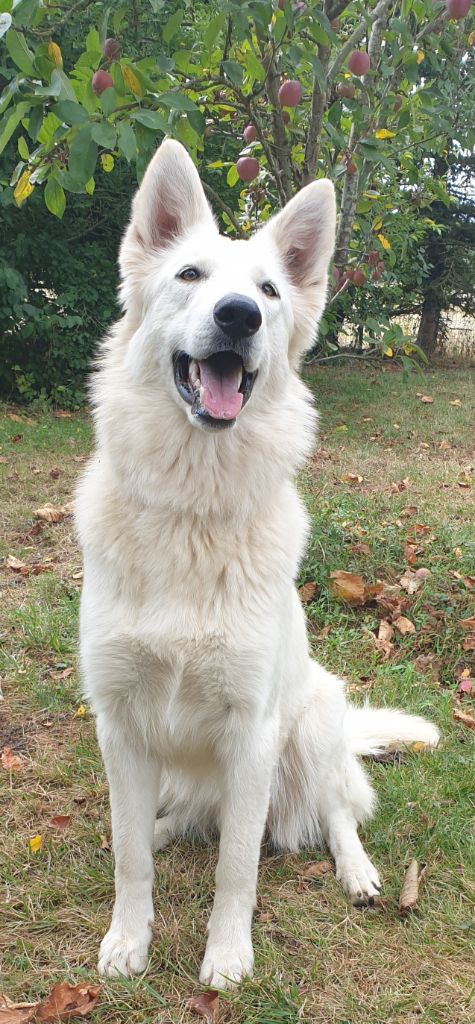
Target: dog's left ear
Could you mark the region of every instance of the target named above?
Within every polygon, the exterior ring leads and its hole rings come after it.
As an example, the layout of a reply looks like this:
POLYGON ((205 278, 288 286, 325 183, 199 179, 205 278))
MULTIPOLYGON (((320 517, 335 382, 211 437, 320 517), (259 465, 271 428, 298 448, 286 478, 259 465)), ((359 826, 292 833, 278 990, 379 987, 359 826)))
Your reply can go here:
POLYGON ((288 203, 285 208, 272 219, 262 231, 269 233, 277 247, 285 271, 294 285, 303 288, 324 283, 326 279, 327 268, 333 252, 335 238, 336 210, 335 194, 333 184, 327 179, 321 179, 306 186, 294 197, 288 203))
POLYGON ((164 249, 173 241, 197 225, 205 223, 211 227, 214 223, 213 216, 205 197, 204 191, 197 171, 185 148, 176 141, 168 139, 161 144, 148 166, 141 184, 133 202, 131 227, 135 230, 136 238, 145 248, 164 249))

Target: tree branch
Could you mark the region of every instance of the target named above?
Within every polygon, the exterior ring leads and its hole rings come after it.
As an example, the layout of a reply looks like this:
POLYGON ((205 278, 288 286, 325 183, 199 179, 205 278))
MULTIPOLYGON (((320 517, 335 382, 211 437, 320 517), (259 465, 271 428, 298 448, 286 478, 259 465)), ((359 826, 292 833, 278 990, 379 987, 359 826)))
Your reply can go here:
MULTIPOLYGON (((322 88, 315 72, 312 93, 310 118, 307 136, 303 169, 303 184, 307 184, 314 179, 318 160, 320 139, 327 99, 327 88, 322 88)), ((326 83, 326 78, 330 53, 330 47, 319 44, 318 49, 318 56, 326 83)))
POLYGON ((230 207, 227 205, 221 197, 206 181, 202 180, 202 184, 204 189, 214 204, 221 208, 222 212, 224 212, 231 222, 239 236, 246 240, 248 236, 239 223, 230 207))

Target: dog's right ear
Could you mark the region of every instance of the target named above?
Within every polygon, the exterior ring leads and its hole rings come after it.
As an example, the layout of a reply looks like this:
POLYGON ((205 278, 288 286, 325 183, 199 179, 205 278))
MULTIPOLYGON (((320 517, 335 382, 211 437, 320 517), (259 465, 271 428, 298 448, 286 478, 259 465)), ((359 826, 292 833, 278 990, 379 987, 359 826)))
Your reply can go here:
POLYGON ((185 148, 177 141, 167 139, 161 144, 148 166, 139 189, 133 200, 131 220, 122 244, 120 259, 121 268, 124 278, 133 271, 136 261, 150 253, 164 251, 176 239, 183 236, 195 226, 216 227, 213 215, 209 206, 197 171, 185 148))

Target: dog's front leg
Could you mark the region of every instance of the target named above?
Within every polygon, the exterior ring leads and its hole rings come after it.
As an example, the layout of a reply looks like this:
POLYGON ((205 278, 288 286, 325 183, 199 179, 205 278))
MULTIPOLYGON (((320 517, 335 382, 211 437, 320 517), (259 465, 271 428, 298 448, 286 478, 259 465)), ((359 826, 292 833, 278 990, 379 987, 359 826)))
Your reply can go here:
POLYGON ((223 989, 233 987, 244 977, 252 975, 253 953, 251 935, 251 920, 256 901, 256 889, 260 847, 268 812, 273 761, 273 745, 266 736, 255 737, 255 748, 251 750, 249 744, 242 743, 234 753, 235 763, 222 766, 224 775, 221 808, 219 857, 216 872, 216 887, 213 907, 208 926, 208 940, 199 980, 204 984, 223 989))
POLYGON ((158 799, 158 765, 135 750, 128 752, 126 740, 120 731, 112 735, 109 727, 106 732, 99 718, 98 723, 98 736, 109 781, 113 843, 115 862, 115 902, 111 925, 101 944, 98 967, 100 973, 109 976, 138 974, 146 968, 153 921, 152 889, 154 873, 152 846, 158 799))

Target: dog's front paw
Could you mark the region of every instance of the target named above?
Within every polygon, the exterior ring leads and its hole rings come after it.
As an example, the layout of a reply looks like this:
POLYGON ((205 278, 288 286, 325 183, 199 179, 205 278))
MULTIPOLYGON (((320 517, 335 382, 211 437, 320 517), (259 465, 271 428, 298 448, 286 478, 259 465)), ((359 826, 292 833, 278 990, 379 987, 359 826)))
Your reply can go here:
POLYGON ((239 946, 235 945, 229 948, 208 944, 200 973, 200 983, 218 989, 231 989, 236 987, 243 978, 252 976, 254 958, 251 944, 239 946))
POLYGON ((380 879, 377 871, 363 850, 359 857, 343 857, 337 865, 336 876, 354 906, 371 906, 379 895, 381 887, 380 879))
POLYGON ((142 937, 130 936, 125 934, 121 931, 111 927, 101 943, 98 964, 98 970, 101 975, 110 977, 131 976, 143 973, 147 967, 150 936, 149 931, 142 937))

